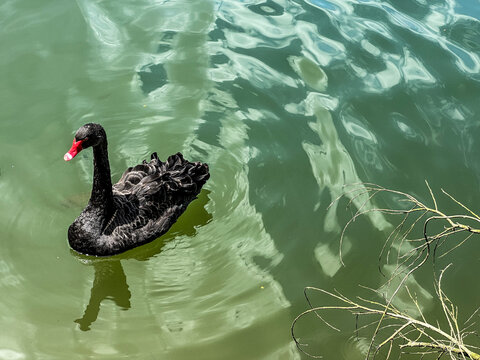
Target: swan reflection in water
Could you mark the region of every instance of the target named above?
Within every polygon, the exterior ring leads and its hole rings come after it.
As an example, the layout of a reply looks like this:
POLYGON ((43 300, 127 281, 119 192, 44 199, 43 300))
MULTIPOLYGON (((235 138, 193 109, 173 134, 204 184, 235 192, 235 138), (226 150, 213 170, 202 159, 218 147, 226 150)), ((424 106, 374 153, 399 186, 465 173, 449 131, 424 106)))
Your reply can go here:
POLYGON ((90 294, 90 298, 82 317, 73 321, 79 324, 80 331, 88 331, 97 318, 100 310, 100 305, 105 299, 112 300, 117 306, 123 310, 128 310, 131 306, 130 300, 131 294, 127 281, 127 277, 122 267, 121 260, 126 259, 135 259, 141 261, 145 261, 160 252, 166 242, 180 235, 191 236, 195 236, 198 227, 203 226, 210 222, 212 218, 211 214, 205 210, 205 206, 209 200, 208 195, 209 191, 204 189, 199 195, 197 200, 193 201, 189 206, 187 210, 172 227, 168 233, 153 242, 132 250, 126 253, 108 258, 95 258, 78 254, 72 250, 72 253, 83 263, 94 267, 94 279, 90 294))
POLYGON ((75 322, 79 324, 80 330, 86 331, 90 330, 90 325, 95 322, 98 316, 101 302, 106 299, 113 300, 117 306, 123 310, 127 310, 131 307, 130 299, 131 295, 123 268, 119 259, 111 261, 93 261, 93 266, 95 270, 95 276, 91 292, 90 299, 82 318, 76 319, 75 322))

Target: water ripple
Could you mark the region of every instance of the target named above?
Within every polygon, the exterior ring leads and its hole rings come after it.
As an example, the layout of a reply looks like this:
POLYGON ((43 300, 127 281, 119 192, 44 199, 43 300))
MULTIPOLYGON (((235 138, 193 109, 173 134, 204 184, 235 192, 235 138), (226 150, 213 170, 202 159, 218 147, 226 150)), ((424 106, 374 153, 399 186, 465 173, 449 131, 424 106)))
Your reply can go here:
POLYGON ((109 18, 108 14, 97 4, 89 0, 77 0, 78 5, 80 8, 86 21, 89 25, 96 40, 100 42, 101 47, 101 51, 106 61, 112 61, 121 54, 122 48, 122 44, 127 40, 117 24, 113 20, 109 18))
MULTIPOLYGON (((254 7, 244 7, 242 3, 228 2, 222 2, 222 6, 218 9, 219 13, 217 24, 222 27, 222 31, 229 48, 234 49, 238 47, 252 49, 258 47, 286 47, 295 38, 295 34, 291 26, 293 19, 292 14, 285 12, 282 14, 275 14, 275 9, 265 15, 255 13, 254 7), (276 16, 272 17, 273 13, 276 16)), ((266 4, 263 8, 267 8, 266 4)))
POLYGON ((304 21, 296 21, 296 27, 298 36, 307 52, 310 53, 317 63, 324 66, 335 60, 341 60, 345 58, 345 46, 340 42, 327 37, 318 37, 317 25, 304 21))

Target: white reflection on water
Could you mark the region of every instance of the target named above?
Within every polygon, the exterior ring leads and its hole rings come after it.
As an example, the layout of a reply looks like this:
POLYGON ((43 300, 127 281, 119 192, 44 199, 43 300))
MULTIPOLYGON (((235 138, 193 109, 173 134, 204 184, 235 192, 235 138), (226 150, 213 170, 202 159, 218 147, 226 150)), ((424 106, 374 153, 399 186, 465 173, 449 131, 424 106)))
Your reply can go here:
POLYGON ((414 56, 411 51, 406 48, 404 50, 404 62, 401 68, 404 80, 413 88, 418 84, 422 84, 427 86, 435 83, 436 81, 434 77, 425 67, 419 59, 414 56))
POLYGON ((111 19, 106 11, 102 9, 102 6, 91 0, 77 0, 77 4, 81 10, 83 15, 93 34, 95 39, 99 42, 98 47, 105 61, 112 61, 122 54, 122 45, 128 38, 122 32, 116 23, 111 19))
POLYGON ((455 1, 449 0, 442 3, 443 6, 432 6, 429 10, 429 15, 424 18, 422 22, 415 20, 409 16, 397 10, 389 4, 383 3, 377 5, 389 15, 391 21, 423 37, 435 42, 455 57, 457 66, 463 71, 474 74, 479 72, 480 66, 480 55, 466 51, 459 46, 440 35, 440 27, 445 24, 455 20, 455 1))
POLYGON ((307 3, 311 5, 319 8, 328 10, 328 13, 333 15, 333 14, 337 16, 343 14, 349 14, 353 12, 353 8, 352 4, 347 1, 329 0, 331 1, 325 0, 308 0, 307 3))
POLYGON ((225 49, 224 54, 228 56, 234 64, 233 68, 239 72, 239 76, 247 80, 256 87, 268 89, 276 85, 286 85, 292 87, 296 87, 296 84, 292 78, 273 69, 263 62, 251 56, 242 55, 229 50, 225 49))
POLYGON ((340 60, 345 59, 345 46, 340 42, 328 37, 319 37, 317 27, 312 23, 304 21, 296 21, 295 25, 296 27, 298 37, 300 38, 305 48, 305 51, 312 56, 315 61, 322 66, 325 66, 335 60, 340 60))
MULTIPOLYGON (((343 195, 345 191, 345 185, 362 183, 358 176, 353 161, 344 146, 341 142, 329 111, 322 104, 322 98, 310 92, 305 102, 305 108, 308 114, 313 114, 316 118, 316 122, 310 122, 309 126, 320 138, 322 145, 317 145, 307 142, 302 143, 303 148, 309 158, 313 174, 318 184, 320 194, 325 190, 329 191, 331 200, 336 199, 343 195)), ((319 243, 315 251, 316 256, 324 272, 332 278, 340 268, 340 261, 337 253, 331 250, 328 245, 319 243)), ((299 60, 291 63, 299 75, 303 78, 306 83, 317 83, 318 74, 322 73, 322 87, 326 89, 328 81, 325 73, 319 66, 315 72, 309 68, 315 65, 310 61, 308 70, 297 65, 299 60)), ((338 202, 334 202, 328 209, 324 224, 324 228, 326 232, 340 233, 341 227, 338 222, 337 213, 338 202)), ((391 227, 382 214, 375 212, 369 212, 367 216, 369 217, 373 226, 382 231, 391 227)), ((350 198, 354 205, 367 211, 373 208, 367 196, 354 197, 350 194, 345 196, 350 198)), ((350 249, 351 244, 347 241, 343 250, 345 255, 350 249)), ((368 138, 374 136, 363 129, 362 133, 368 138)), ((303 108, 299 107, 296 112, 301 113, 303 108)), ((294 106, 290 105, 290 111, 294 110, 294 106)), ((316 207, 320 207, 320 202, 316 207)))
POLYGON ((429 144, 430 140, 426 135, 422 129, 420 128, 419 124, 399 113, 394 112, 390 114, 390 119, 393 123, 396 128, 400 131, 401 135, 410 141, 413 141, 427 145, 429 144))
POLYGON ((0 358, 3 360, 18 360, 25 359, 26 357, 26 355, 22 353, 13 350, 7 349, 0 349, 0 358))
MULTIPOLYGON (((321 106, 313 102, 309 110, 314 114, 317 119, 316 123, 309 123, 312 130, 317 133, 322 142, 321 146, 316 145, 304 142, 303 147, 308 156, 311 163, 313 174, 319 186, 320 194, 324 189, 328 189, 332 200, 336 199, 343 195, 345 191, 345 185, 362 183, 358 176, 353 161, 348 152, 344 147, 339 138, 330 113, 321 106)), ((325 231, 329 232, 340 233, 341 227, 338 222, 337 215, 338 202, 334 202, 330 208, 328 209, 324 225, 325 231)), ((366 215, 370 218, 372 225, 380 231, 388 229, 390 225, 381 214, 374 212, 370 212, 366 215)), ((353 194, 347 195, 356 207, 366 210, 370 210, 373 206, 368 199, 368 195, 353 198, 353 194)))
MULTIPOLYGON (((275 16, 267 16, 253 12, 244 3, 227 1, 223 1, 218 10, 219 19, 222 19, 234 26, 234 31, 227 28, 223 29, 224 35, 230 49, 240 48, 249 49, 253 49, 259 47, 281 47, 288 46, 295 37, 295 32, 292 26, 294 19, 293 14, 282 7, 292 7, 296 4, 286 2, 280 6, 275 3, 274 4, 282 9, 283 13, 275 16), (242 32, 237 29, 248 29, 248 31, 242 32)), ((266 15, 270 14, 267 10, 266 15)))

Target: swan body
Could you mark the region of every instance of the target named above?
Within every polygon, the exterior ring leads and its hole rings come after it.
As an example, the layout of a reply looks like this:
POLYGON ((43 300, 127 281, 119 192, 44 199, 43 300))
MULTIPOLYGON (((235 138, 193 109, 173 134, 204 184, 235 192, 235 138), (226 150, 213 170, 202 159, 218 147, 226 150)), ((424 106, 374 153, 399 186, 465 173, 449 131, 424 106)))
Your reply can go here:
POLYGON ((194 200, 209 177, 208 164, 186 161, 180 152, 170 156, 165 163, 159 160, 156 153, 151 154, 151 160, 127 169, 117 183, 112 186, 109 167, 106 132, 101 125, 90 123, 83 126, 76 132, 72 147, 63 157, 67 161, 73 159, 80 151, 88 147, 92 147, 94 156, 94 171, 92 192, 89 202, 83 211, 70 226, 68 230, 68 240, 72 249, 83 254, 99 256, 108 256, 117 254, 152 241, 167 232, 185 210, 190 202, 194 200))

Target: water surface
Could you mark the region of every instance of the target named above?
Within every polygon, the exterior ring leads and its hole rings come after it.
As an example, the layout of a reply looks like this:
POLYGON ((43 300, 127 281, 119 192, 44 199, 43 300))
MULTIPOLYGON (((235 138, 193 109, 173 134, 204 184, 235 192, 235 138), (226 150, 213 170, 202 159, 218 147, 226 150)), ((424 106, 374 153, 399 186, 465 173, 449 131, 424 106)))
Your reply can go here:
MULTIPOLYGON (((473 209, 477 209, 480 171, 478 160, 480 71, 480 5, 477 0, 395 1, 366 0, 250 1, 107 1, 79 0, 75 2, 4 0, 0 6, 1 81, 0 140, 0 293, 0 359, 301 359, 290 337, 290 322, 308 306, 303 298, 304 286, 319 286, 355 294, 360 283, 375 288, 384 281, 378 270, 378 253, 394 219, 371 214, 347 234, 344 249, 345 268, 339 263, 338 248, 340 232, 351 214, 342 203, 327 208, 331 201, 342 194, 345 183, 374 182, 428 199, 425 178, 436 192, 443 187, 473 209), (164 238, 116 257, 101 259, 78 256, 68 249, 66 230, 88 200, 92 170, 92 152, 85 151, 69 164, 62 159, 78 126, 91 121, 103 123, 108 135, 112 176, 116 181, 125 169, 157 152, 162 159, 180 150, 189 159, 208 162, 212 176, 201 195, 164 238)), ((336 334, 313 321, 304 323, 300 333, 326 358, 360 359, 365 345, 346 334, 336 334)), ((479 245, 472 241, 449 258, 456 263, 448 288, 454 295, 475 279, 479 245)), ((434 292, 428 270, 413 282, 426 311, 437 311, 428 305, 434 292)), ((454 298, 467 314, 479 305, 480 289, 469 287, 469 295, 454 298)), ((353 331, 353 323, 339 319, 340 324, 353 331)))

